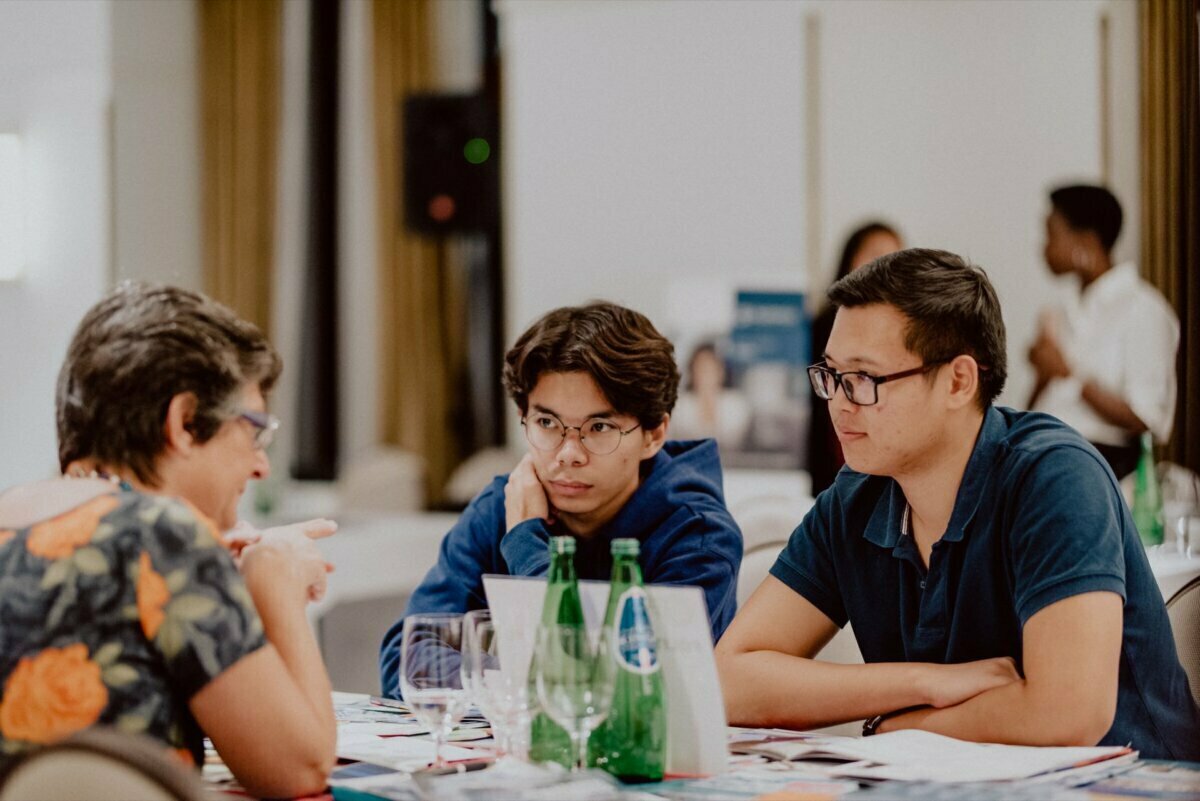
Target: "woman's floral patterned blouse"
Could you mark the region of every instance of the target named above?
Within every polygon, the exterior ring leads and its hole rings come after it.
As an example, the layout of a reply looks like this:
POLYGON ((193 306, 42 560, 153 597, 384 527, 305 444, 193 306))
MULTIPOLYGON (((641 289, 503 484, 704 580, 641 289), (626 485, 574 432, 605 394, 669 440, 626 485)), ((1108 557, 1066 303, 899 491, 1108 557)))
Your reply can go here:
POLYGON ((211 521, 180 500, 128 492, 98 497, 53 519, 19 530, 0 530, 0 769, 22 750, 53 741, 97 723, 154 737, 194 764, 201 764, 204 736, 188 707, 189 699, 222 671, 265 644, 262 624, 244 582, 211 521))

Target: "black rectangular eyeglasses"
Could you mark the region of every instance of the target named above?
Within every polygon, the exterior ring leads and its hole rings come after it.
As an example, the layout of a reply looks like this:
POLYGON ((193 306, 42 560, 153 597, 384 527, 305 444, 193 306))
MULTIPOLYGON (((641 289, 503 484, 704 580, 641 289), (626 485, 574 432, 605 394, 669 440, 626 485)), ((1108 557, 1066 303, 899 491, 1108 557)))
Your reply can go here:
POLYGON ((906 370, 881 376, 877 376, 861 371, 839 372, 822 363, 811 365, 807 369, 811 384, 816 395, 822 400, 831 400, 839 385, 850 402, 860 406, 868 406, 878 404, 878 385, 927 372, 951 361, 943 359, 906 370))

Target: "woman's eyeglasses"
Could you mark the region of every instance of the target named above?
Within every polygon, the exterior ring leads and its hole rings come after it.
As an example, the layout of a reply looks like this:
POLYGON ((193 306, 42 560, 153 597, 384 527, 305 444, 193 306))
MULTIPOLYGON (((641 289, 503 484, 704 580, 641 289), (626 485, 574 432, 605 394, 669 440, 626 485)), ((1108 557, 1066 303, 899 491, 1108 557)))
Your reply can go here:
POLYGON ((276 432, 280 426, 280 421, 275 415, 264 412, 260 412, 249 410, 241 410, 238 416, 251 424, 255 428, 254 439, 254 444, 256 448, 264 450, 270 445, 276 432))

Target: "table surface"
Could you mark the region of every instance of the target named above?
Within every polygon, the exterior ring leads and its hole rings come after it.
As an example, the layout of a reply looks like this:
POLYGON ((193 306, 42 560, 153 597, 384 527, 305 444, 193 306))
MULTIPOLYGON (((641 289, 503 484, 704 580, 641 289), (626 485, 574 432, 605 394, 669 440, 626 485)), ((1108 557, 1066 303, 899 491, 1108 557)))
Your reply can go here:
MULTIPOLYGON (((644 801, 657 798, 678 801, 736 801, 769 795, 782 801, 797 801, 840 798, 885 801, 889 799, 953 799, 972 798, 1020 801, 1025 799, 1079 801, 1153 797, 1176 799, 1200 799, 1200 764, 1143 760, 1075 780, 1077 785, 1090 787, 1086 793, 1063 782, 1023 781, 964 785, 894 782, 870 784, 820 775, 791 763, 774 762, 732 753, 729 773, 707 778, 672 778, 657 784, 622 786, 622 797, 644 801)), ((393 777, 388 794, 376 795, 364 787, 333 786, 334 799, 402 798, 403 788, 414 786, 403 771, 380 774, 393 777)), ((340 719, 363 708, 364 696, 334 693, 340 719)), ((489 787, 489 775, 499 788, 514 786, 511 777, 506 785, 498 783, 502 775, 493 766, 471 774, 475 786, 489 787)), ((490 739, 455 744, 485 757, 493 755, 490 739)), ((731 742, 735 735, 747 731, 730 728, 731 742)), ((477 793, 466 798, 484 798, 477 793)), ((787 732, 772 730, 784 737, 787 732)))
POLYGON ((1170 600, 1172 596, 1193 579, 1200 577, 1200 554, 1187 555, 1163 546, 1148 549, 1148 558, 1153 572, 1165 600, 1170 600))

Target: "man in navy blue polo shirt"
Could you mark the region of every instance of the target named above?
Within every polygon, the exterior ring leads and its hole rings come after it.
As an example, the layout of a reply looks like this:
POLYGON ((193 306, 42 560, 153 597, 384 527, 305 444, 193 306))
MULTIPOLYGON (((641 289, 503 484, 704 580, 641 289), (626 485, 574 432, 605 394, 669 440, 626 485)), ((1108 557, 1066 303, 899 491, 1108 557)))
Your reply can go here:
POLYGON ((1081 435, 1052 417, 991 406, 1006 379, 1005 332, 997 297, 984 272, 950 253, 909 249, 879 259, 836 283, 828 293, 838 310, 823 362, 809 369, 815 390, 825 398, 848 464, 799 525, 767 577, 729 627, 716 650, 730 723, 805 728, 867 718, 864 733, 916 727, 974 741, 1040 745, 1130 744, 1145 757, 1200 760, 1200 717, 1178 658, 1161 596, 1112 471, 1081 435), (839 665, 812 658, 846 622, 851 622, 866 665, 839 665))

